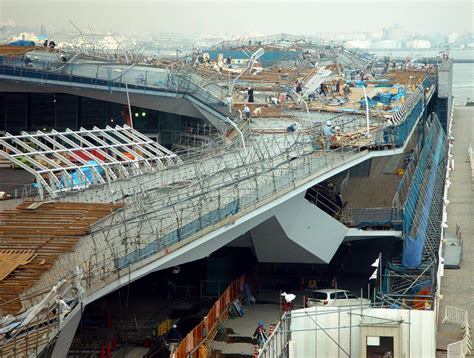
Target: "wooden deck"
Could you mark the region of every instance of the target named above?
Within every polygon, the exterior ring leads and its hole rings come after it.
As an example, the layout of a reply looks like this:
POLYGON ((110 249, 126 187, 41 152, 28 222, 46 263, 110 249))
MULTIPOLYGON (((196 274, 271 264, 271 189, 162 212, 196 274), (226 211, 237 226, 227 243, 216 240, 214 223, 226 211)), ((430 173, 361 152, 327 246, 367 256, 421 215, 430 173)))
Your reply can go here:
POLYGON ((66 252, 72 251, 80 238, 89 233, 91 225, 120 207, 119 205, 58 202, 35 203, 29 202, 23 202, 14 210, 7 210, 0 212, 0 252, 6 253, 1 258, 5 271, 0 277, 4 277, 0 282, 0 306, 1 314, 16 313, 21 309, 21 304, 18 298, 19 294, 33 285, 39 279, 41 275, 53 266, 57 257, 66 252), (22 261, 17 256, 11 254, 16 252, 18 254, 23 253, 31 255, 22 261))

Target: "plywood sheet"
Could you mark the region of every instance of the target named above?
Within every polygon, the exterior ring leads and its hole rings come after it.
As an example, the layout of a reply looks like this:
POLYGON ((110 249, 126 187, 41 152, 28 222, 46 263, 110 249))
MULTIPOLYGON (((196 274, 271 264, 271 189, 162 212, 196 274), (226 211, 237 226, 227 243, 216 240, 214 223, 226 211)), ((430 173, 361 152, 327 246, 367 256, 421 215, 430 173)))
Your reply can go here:
POLYGON ((35 250, 0 250, 0 282, 19 266, 25 265, 32 261, 36 257, 35 250))

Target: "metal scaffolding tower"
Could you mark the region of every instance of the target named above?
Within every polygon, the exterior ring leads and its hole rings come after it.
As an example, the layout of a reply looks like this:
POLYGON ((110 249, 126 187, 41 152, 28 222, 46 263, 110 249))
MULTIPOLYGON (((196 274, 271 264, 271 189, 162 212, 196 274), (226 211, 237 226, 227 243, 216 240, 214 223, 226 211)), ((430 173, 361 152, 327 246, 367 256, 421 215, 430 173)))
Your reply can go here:
POLYGON ((448 144, 445 133, 436 115, 432 114, 432 120, 427 122, 424 129, 424 135, 422 144, 415 148, 412 161, 407 169, 407 174, 399 188, 399 192, 394 200, 395 204, 403 201, 403 250, 402 259, 388 263, 382 275, 377 294, 377 298, 389 304, 396 304, 404 307, 421 308, 425 305, 432 307, 434 300, 436 284, 436 274, 438 266, 438 254, 442 231, 443 198, 446 172, 446 162, 448 150, 448 144))

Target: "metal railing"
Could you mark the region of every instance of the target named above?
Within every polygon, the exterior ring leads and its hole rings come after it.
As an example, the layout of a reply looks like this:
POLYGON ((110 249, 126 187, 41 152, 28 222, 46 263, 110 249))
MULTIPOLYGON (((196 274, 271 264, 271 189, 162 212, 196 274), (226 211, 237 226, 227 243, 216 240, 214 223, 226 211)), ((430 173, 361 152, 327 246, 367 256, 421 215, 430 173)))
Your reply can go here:
POLYGON ((342 216, 342 222, 351 227, 365 228, 368 227, 383 227, 389 229, 402 230, 402 209, 394 207, 372 208, 348 208, 344 208, 342 216))
POLYGON ((271 334, 265 342, 262 348, 258 352, 258 358, 274 358, 289 357, 289 347, 288 345, 291 339, 291 314, 285 312, 271 334))
POLYGON ((140 65, 125 67, 124 65, 105 62, 101 63, 72 63, 65 66, 61 63, 51 62, 41 62, 32 67, 26 65, 16 57, 2 57, 3 61, 0 65, 0 75, 23 78, 27 80, 40 81, 44 84, 62 82, 74 85, 86 86, 91 89, 101 89, 109 91, 128 91, 138 93, 163 95, 169 97, 188 97, 198 102, 200 106, 216 111, 219 115, 235 117, 236 112, 230 113, 224 104, 223 100, 227 91, 216 84, 210 79, 205 78, 200 75, 191 67, 187 66, 173 70, 140 65), (57 71, 58 65, 62 68, 57 71))
POLYGON ((463 349, 464 344, 463 340, 461 340, 447 345, 447 358, 464 358, 465 356, 463 349))
MULTIPOLYGON (((443 319, 442 324, 451 324, 456 325, 463 330, 463 337, 461 341, 456 342, 451 344, 451 357, 462 358, 471 353, 473 347, 472 342, 468 315, 468 311, 464 309, 459 308, 452 306, 446 305, 443 319)), ((448 345, 448 356, 450 351, 450 345, 448 345)))
POLYGON ((14 357, 39 356, 39 354, 59 333, 66 322, 67 316, 78 310, 82 309, 81 305, 82 289, 79 285, 75 287, 63 278, 58 284, 54 286, 42 300, 36 305, 22 314, 15 317, 8 315, 0 323, 0 357, 14 357))

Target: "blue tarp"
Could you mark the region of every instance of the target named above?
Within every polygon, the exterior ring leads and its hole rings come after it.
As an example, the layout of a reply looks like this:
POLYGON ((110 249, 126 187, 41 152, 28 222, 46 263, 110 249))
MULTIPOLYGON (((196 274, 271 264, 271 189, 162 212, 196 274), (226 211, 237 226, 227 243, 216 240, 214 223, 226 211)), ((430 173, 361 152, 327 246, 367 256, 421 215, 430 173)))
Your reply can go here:
POLYGON ((18 41, 15 41, 8 43, 8 45, 13 46, 34 46, 36 45, 34 41, 20 40, 16 40, 18 41))
MULTIPOLYGON (((392 91, 385 93, 379 93, 374 96, 368 100, 369 104, 369 107, 373 107, 377 105, 377 103, 381 103, 385 106, 389 106, 392 101, 398 100, 405 96, 405 92, 403 88, 399 85, 395 85, 390 87, 391 89, 396 88, 398 93, 394 94, 393 95, 392 91)), ((365 99, 361 98, 359 102, 361 108, 365 108, 365 99)), ((356 87, 363 87, 357 85, 358 82, 363 84, 363 81, 356 81, 356 87)))
MULTIPOLYGON (((294 60, 302 53, 298 51, 286 50, 276 50, 272 51, 267 49, 264 54, 257 60, 264 65, 271 65, 279 61, 284 60, 294 60)), ((204 52, 209 53, 210 58, 217 61, 218 54, 223 54, 224 61, 228 57, 235 59, 247 59, 251 56, 246 55, 242 50, 229 50, 224 49, 220 50, 205 50, 204 52)))
MULTIPOLYGON (((369 108, 372 107, 374 107, 377 103, 377 101, 375 100, 369 99, 367 100, 369 108)), ((360 106, 360 108, 365 109, 366 103, 365 99, 363 98, 361 98, 360 102, 359 100, 360 106)))
MULTIPOLYGON (((441 156, 443 152, 444 137, 444 133, 441 129, 437 134, 437 139, 433 146, 435 146, 433 156, 429 166, 425 168, 430 170, 429 177, 425 180, 426 192, 423 198, 420 197, 420 185, 422 181, 414 181, 411 185, 415 185, 417 190, 410 190, 408 201, 413 201, 408 207, 414 208, 406 213, 412 212, 412 215, 404 217, 404 221, 407 220, 405 232, 407 232, 403 245, 402 265, 410 269, 415 269, 421 264, 426 234, 432 202, 438 167, 441 160, 441 156), (421 211, 420 219, 417 227, 415 236, 411 237, 409 233, 411 229, 410 221, 414 220, 414 212, 415 208, 421 211), (423 201, 420 206, 419 200, 423 201)), ((422 151, 432 151, 427 144, 422 151)), ((423 173, 415 173, 422 177, 426 176, 425 169, 423 173)), ((420 161, 424 157, 423 152, 420 161)), ((421 167, 416 170, 420 171, 421 167)), ((421 163, 426 165, 428 163, 421 163)), ((433 127, 431 130, 435 130, 433 127)))
POLYGON ((372 97, 372 100, 375 101, 383 103, 385 105, 389 105, 391 101, 392 97, 392 94, 390 93, 380 93, 372 97))
MULTIPOLYGON (((83 167, 69 174, 73 181, 74 185, 69 181, 71 180, 63 175, 60 180, 61 185, 66 188, 76 186, 82 187, 87 186, 88 182, 93 183, 95 182, 93 174, 92 167, 83 167), (78 171, 82 172, 87 179, 87 182, 84 178, 78 171)), ((91 160, 87 162, 94 167, 101 176, 105 172, 97 163, 96 161, 91 160)))

